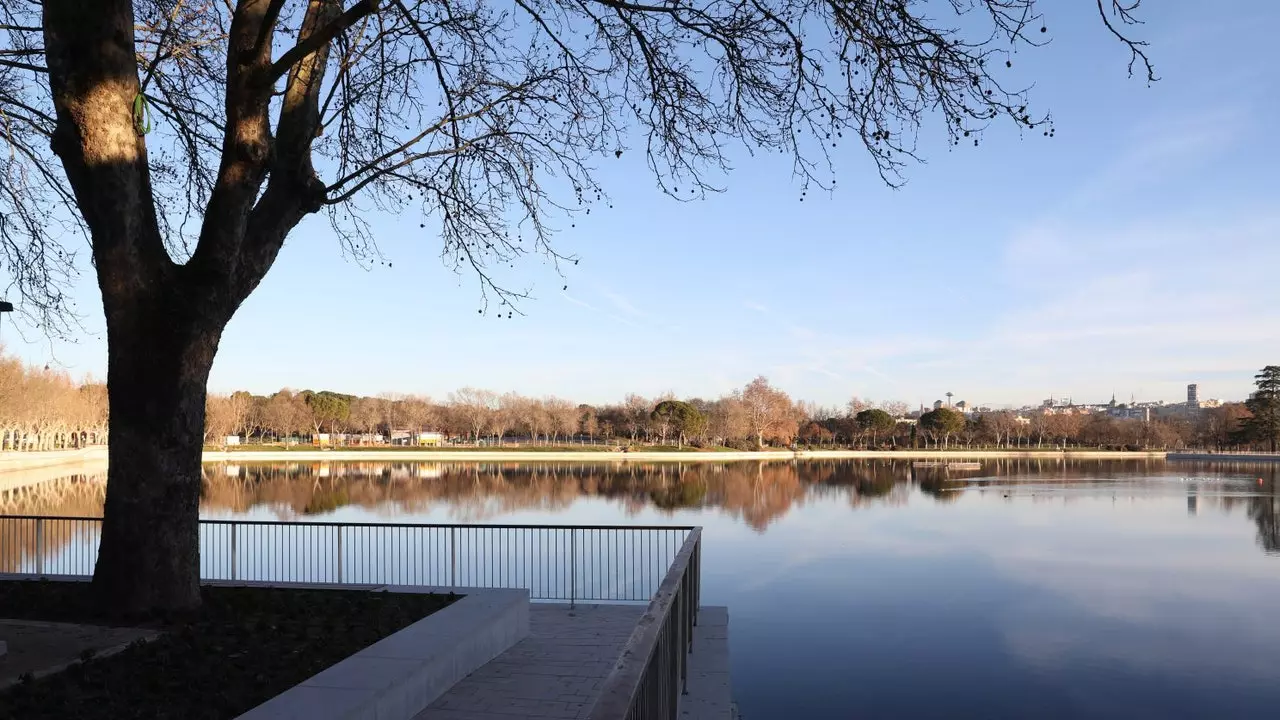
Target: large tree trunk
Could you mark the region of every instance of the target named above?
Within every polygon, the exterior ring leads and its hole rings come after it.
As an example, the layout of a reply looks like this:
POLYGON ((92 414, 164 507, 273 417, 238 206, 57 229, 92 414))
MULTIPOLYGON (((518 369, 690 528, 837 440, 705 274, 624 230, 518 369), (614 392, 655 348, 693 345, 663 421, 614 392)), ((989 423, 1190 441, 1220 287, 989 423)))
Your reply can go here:
POLYGON ((109 461, 102 541, 94 577, 95 589, 116 613, 131 615, 190 610, 199 606, 198 505, 201 487, 201 457, 207 380, 221 331, 191 317, 184 318, 163 305, 149 311, 135 310, 126 320, 108 323, 108 389, 110 404, 109 461))
POLYGON ((326 190, 311 166, 311 143, 319 134, 319 100, 331 37, 377 5, 369 2, 335 20, 336 3, 310 2, 298 30, 299 42, 322 38, 308 50, 299 45, 285 68, 273 63, 271 38, 278 19, 265 2, 239 3, 227 33, 226 117, 221 159, 195 249, 183 266, 169 256, 157 217, 145 137, 135 123, 133 109, 141 91, 132 0, 46 0, 42 3, 46 62, 57 124, 50 145, 60 159, 89 233, 108 329, 109 463, 104 529, 94 580, 104 608, 121 613, 192 609, 198 605, 198 508, 206 381, 223 327, 273 264, 287 233, 306 215, 322 208, 326 190), (275 136, 270 130, 272 97, 280 97, 275 136), (284 92, 275 92, 275 83, 286 70, 284 92))

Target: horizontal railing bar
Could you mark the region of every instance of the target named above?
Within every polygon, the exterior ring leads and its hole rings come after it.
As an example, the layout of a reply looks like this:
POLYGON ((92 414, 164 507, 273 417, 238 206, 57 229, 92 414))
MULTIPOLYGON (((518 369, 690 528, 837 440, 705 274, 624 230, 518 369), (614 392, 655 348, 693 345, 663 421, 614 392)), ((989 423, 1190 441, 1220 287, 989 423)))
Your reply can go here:
MULTIPOLYGON (((323 527, 415 528, 449 529, 453 528, 551 530, 626 530, 649 531, 661 530, 680 531, 691 531, 698 526, 660 525, 603 525, 497 524, 462 524, 406 523, 342 522, 308 521, 277 521, 218 519, 201 519, 199 523, 209 525, 323 527)), ((104 518, 97 516, 0 515, 0 520, 27 520, 101 522, 104 518)))

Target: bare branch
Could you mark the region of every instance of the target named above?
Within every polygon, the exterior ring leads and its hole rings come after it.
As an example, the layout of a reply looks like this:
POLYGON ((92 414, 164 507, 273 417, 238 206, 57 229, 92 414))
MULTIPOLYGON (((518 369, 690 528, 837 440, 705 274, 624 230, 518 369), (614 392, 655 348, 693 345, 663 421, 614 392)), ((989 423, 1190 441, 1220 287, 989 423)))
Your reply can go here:
POLYGON ((301 59, 328 45, 336 36, 367 15, 378 11, 379 0, 361 0, 349 9, 314 33, 308 35, 274 62, 267 75, 273 80, 280 78, 301 59))
MULTIPOLYGON (((1133 40, 1119 30, 1114 24, 1111 17, 1104 7, 1104 0, 1097 0, 1097 6, 1098 12, 1105 26, 1112 35, 1126 46, 1132 52, 1128 67, 1129 76, 1132 77, 1135 65, 1139 62, 1143 63, 1148 83, 1152 83, 1158 80, 1152 63, 1146 53, 1147 42, 1133 40)), ((1134 14, 1141 4, 1141 0, 1133 0, 1127 3, 1122 0, 1109 0, 1112 12, 1123 24, 1130 25, 1142 24, 1134 14)))

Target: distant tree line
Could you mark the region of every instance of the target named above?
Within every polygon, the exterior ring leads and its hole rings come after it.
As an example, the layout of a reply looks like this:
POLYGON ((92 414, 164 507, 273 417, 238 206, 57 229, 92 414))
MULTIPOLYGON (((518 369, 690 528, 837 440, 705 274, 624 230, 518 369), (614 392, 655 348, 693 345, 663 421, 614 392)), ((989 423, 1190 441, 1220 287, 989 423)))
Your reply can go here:
POLYGON ((107 423, 106 385, 91 381, 75 382, 64 372, 25 365, 15 358, 0 354, 0 450, 23 450, 38 451, 76 448, 105 442, 107 423))
POLYGON ((760 377, 740 389, 713 401, 696 398, 680 400, 669 394, 652 399, 629 393, 620 403, 595 406, 550 396, 538 398, 467 387, 451 393, 443 403, 421 397, 389 394, 367 397, 328 391, 282 390, 265 397, 243 392, 208 396, 205 442, 214 444, 227 435, 238 435, 250 440, 274 441, 323 433, 389 436, 392 431, 438 431, 455 440, 473 443, 523 440, 539 444, 557 444, 579 439, 610 441, 629 444, 758 447, 793 444, 805 415, 804 407, 760 377))
MULTIPOLYGON (((1256 389, 1247 401, 1203 409, 1196 413, 1142 420, 1091 413, 989 411, 965 414, 946 406, 913 416, 904 402, 874 403, 856 396, 840 409, 796 400, 761 377, 716 399, 627 395, 618 403, 591 405, 551 396, 533 397, 468 387, 450 393, 442 402, 415 395, 384 394, 372 397, 337 392, 283 389, 268 396, 241 392, 207 397, 205 443, 219 444, 232 434, 251 442, 278 442, 287 438, 307 440, 319 433, 389 437, 392 432, 438 431, 457 443, 521 442, 552 445, 583 440, 628 445, 666 445, 744 449, 786 446, 871 449, 938 448, 1040 449, 1058 447, 1114 449, 1160 449, 1275 450, 1280 442, 1280 366, 1267 366, 1255 377, 1256 389)), ((0 450, 47 450, 105 443, 107 419, 106 386, 93 380, 76 382, 63 372, 27 366, 14 358, 0 355, 0 450)))

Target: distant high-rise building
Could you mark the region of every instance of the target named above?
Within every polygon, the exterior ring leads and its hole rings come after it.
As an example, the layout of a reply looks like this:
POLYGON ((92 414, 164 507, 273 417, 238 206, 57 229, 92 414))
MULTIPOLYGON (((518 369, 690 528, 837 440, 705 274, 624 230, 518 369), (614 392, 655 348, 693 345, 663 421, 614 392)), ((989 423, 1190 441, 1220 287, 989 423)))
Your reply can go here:
POLYGON ((939 409, 943 407, 943 401, 941 400, 936 400, 933 405, 933 407, 935 410, 939 409))
POLYGON ((1198 405, 1198 385, 1194 383, 1187 385, 1187 404, 1190 406, 1194 406, 1198 405))

